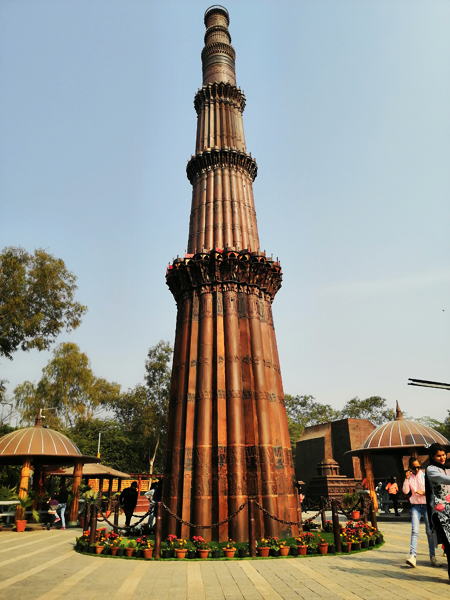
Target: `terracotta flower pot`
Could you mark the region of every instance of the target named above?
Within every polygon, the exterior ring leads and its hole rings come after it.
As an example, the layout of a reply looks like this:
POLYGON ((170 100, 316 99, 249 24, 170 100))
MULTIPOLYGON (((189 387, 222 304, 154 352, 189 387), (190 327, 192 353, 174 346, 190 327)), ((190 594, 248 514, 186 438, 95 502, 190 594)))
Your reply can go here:
POLYGON ((304 557, 307 553, 307 545, 299 545, 297 546, 299 553, 299 555, 303 555, 304 557))
POLYGON ((257 550, 260 557, 268 557, 269 555, 270 548, 268 547, 258 547, 257 550))
POLYGON ((235 549, 231 550, 232 549, 223 549, 224 554, 226 558, 233 558, 235 554, 235 549))
POLYGON ((329 544, 327 543, 323 543, 325 544, 318 544, 318 553, 323 555, 327 554, 329 544))
POLYGON ((149 559, 153 557, 153 553, 154 549, 153 548, 143 549, 143 555, 144 559, 149 559))
POLYGON ((351 518, 354 520, 356 520, 360 518, 360 511, 352 511, 351 514, 351 518))
POLYGON ((127 557, 131 557, 133 554, 135 549, 133 548, 125 548, 125 552, 127 557))
POLYGON ((106 518, 109 518, 110 514, 111 516, 111 511, 107 510, 106 509, 105 514, 106 518))
POLYGON ((25 529, 27 522, 27 520, 17 520, 15 521, 16 525, 16 528, 17 532, 23 532, 25 529))
POLYGON ((208 549, 204 550, 198 549, 197 551, 200 559, 207 559, 209 555, 210 550, 208 549))
POLYGON ((284 547, 280 547, 280 552, 281 556, 288 556, 289 552, 289 547, 287 546, 282 546, 284 547))
POLYGON ((185 558, 187 553, 187 549, 175 549, 176 557, 178 559, 183 559, 185 558))
POLYGON ((84 530, 84 522, 85 518, 83 517, 79 517, 79 523, 80 527, 84 530))
POLYGON ((118 552, 119 548, 117 547, 111 547, 110 550, 111 550, 111 554, 112 556, 116 556, 118 552))
POLYGON ((102 553, 103 551, 103 546, 95 546, 95 553, 98 555, 102 553))

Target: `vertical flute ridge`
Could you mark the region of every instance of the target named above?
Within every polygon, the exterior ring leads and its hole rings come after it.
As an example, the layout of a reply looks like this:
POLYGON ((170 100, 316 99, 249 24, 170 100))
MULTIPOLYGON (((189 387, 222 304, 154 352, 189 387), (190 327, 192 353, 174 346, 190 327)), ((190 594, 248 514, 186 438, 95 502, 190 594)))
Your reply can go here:
MULTIPOLYGON (((260 251, 253 187, 257 172, 256 160, 246 150, 243 117, 246 102, 244 93, 236 86, 235 53, 228 30, 229 14, 223 7, 213 6, 205 12, 205 46, 202 52, 203 83, 194 98, 197 121, 194 155, 188 161, 186 172, 193 189, 187 253, 168 266, 166 282, 177 303, 177 319, 169 411, 163 497, 169 508, 186 522, 181 524, 168 514, 164 516, 165 534, 172 533, 185 539, 200 534, 206 539, 248 541, 247 499, 255 498, 273 517, 294 522, 297 514, 292 457, 271 304, 282 284, 281 265, 260 251), (237 511, 229 523, 226 518, 237 511)), ((297 528, 283 525, 257 510, 254 521, 257 537, 296 535, 297 528)))

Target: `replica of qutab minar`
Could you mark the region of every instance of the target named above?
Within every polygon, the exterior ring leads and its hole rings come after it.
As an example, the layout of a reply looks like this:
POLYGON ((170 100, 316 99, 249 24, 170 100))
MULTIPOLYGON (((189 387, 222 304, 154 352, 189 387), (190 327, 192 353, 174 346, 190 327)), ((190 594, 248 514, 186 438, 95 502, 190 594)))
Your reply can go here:
MULTIPOLYGON (((245 105, 245 96, 235 83, 235 52, 228 29, 229 17, 227 9, 213 5, 205 13, 205 45, 202 52, 203 86, 195 95, 194 104, 197 115, 196 153, 187 163, 187 176, 193 188, 187 253, 168 267, 166 280, 177 304, 177 318, 170 401, 163 500, 172 511, 187 522, 204 525, 217 523, 233 513, 250 497, 255 498, 269 513, 287 521, 297 521, 297 501, 294 491, 294 472, 277 347, 271 306, 282 279, 280 264, 260 251, 252 184, 257 174, 257 164, 246 149, 242 115, 245 105)), ((246 508, 228 523, 212 529, 195 529, 179 523, 164 510, 164 531, 185 538, 200 534, 206 539, 246 541, 248 537, 248 517, 246 508)), ((298 528, 281 525, 256 509, 256 537, 296 534, 298 528)))

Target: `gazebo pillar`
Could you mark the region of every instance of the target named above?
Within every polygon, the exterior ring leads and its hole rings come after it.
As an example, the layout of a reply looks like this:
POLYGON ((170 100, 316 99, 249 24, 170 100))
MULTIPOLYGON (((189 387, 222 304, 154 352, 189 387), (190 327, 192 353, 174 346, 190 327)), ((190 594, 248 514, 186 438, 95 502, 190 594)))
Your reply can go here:
MULTIPOLYGON (((21 478, 19 490, 19 498, 26 498, 28 495, 29 480, 31 471, 31 461, 30 457, 24 457, 23 464, 21 474, 21 478)), ((16 511, 16 519, 20 520, 25 518, 25 511, 18 504, 16 511)))
POLYGON ((375 512, 378 512, 378 504, 374 481, 373 471, 370 451, 365 450, 360 457, 361 470, 366 478, 367 488, 369 492, 373 502, 375 512))
POLYGON ((74 466, 73 478, 72 489, 73 498, 70 509, 68 527, 76 527, 78 524, 79 495, 79 487, 81 483, 82 479, 82 467, 83 465, 81 459, 76 459, 74 466))
POLYGON ((41 495, 41 487, 40 482, 42 474, 42 466, 39 464, 34 464, 33 484, 32 488, 35 495, 35 499, 33 501, 33 509, 37 509, 38 504, 39 500, 39 496, 41 495))
POLYGON ((113 481, 113 477, 111 476, 109 476, 108 495, 108 508, 107 506, 108 511, 111 511, 112 499, 113 481))

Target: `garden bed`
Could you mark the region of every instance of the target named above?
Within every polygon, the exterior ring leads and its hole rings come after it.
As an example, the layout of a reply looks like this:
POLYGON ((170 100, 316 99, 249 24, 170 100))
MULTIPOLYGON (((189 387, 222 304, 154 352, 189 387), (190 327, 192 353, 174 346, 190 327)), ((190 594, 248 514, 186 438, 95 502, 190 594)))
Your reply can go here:
MULTIPOLYGON (((207 560, 263 560, 279 558, 293 559, 298 558, 311 558, 324 556, 328 554, 339 555, 354 554, 374 550, 381 547, 384 543, 383 537, 377 544, 367 548, 353 549, 348 552, 337 553, 334 544, 334 534, 326 531, 319 534, 305 533, 309 538, 310 545, 305 556, 298 553, 299 538, 286 538, 279 540, 268 538, 273 547, 268 557, 259 556, 255 558, 249 557, 248 542, 235 543, 231 541, 219 543, 213 542, 209 544, 205 542, 195 546, 195 542, 177 540, 175 536, 161 543, 161 560, 174 561, 181 560, 175 556, 175 546, 182 547, 190 550, 182 560, 205 560, 205 558, 200 558, 198 545, 213 546, 215 552, 210 548, 207 560), (286 556, 277 556, 277 550, 280 546, 290 550, 286 556), (319 553, 317 545, 322 542, 328 545, 325 554, 319 553), (227 547, 236 549, 233 557, 226 557, 224 551, 227 547)), ((153 556, 144 558, 142 548, 152 548, 154 544, 154 536, 146 536, 122 538, 111 533, 107 534, 105 529, 101 529, 96 532, 97 541, 96 546, 102 546, 102 551, 86 543, 89 536, 88 531, 78 538, 75 550, 80 553, 105 558, 124 558, 128 560, 156 560, 153 556), (109 544, 112 536, 118 549, 118 554, 112 556, 109 544), (134 549, 130 557, 125 555, 126 547, 134 549)), ((259 540, 260 547, 264 540, 259 540)))

